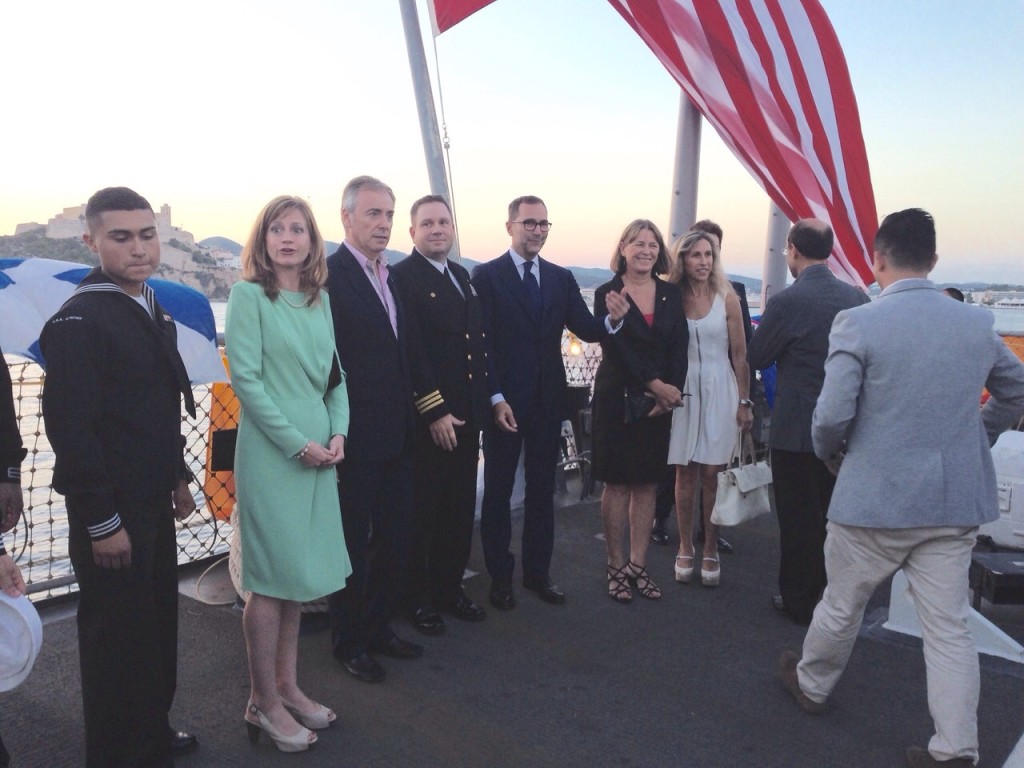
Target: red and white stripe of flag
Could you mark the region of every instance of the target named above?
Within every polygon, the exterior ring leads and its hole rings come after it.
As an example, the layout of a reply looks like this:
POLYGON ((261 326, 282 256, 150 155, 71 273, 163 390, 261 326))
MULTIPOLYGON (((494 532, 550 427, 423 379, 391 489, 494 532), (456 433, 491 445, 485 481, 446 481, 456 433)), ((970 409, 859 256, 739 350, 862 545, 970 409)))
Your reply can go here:
POLYGON ((850 284, 871 284, 871 245, 878 222, 855 96, 841 47, 826 14, 816 0, 608 0, 654 52, 730 148, 790 220, 815 216, 831 223, 835 236, 832 269, 850 284))
MULTIPOLYGON (((861 286, 872 283, 871 247, 878 220, 856 101, 842 50, 831 24, 817 0, 608 0, 647 44, 770 197, 790 220, 813 217, 830 222, 836 237, 831 267, 845 281, 861 286)), ((493 0, 429 0, 437 35, 488 4, 493 0)))

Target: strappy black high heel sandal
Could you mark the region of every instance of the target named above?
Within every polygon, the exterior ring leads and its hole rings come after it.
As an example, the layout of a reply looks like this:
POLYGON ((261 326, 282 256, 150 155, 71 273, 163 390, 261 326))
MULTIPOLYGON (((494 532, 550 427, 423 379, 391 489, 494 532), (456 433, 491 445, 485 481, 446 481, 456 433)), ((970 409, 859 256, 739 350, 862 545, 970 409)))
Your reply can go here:
POLYGON ((607 568, 608 588, 608 594, 610 598, 621 604, 627 604, 632 601, 633 596, 628 582, 629 578, 626 570, 627 566, 623 566, 617 569, 608 564, 607 568))
POLYGON ((641 597, 650 600, 656 600, 662 598, 662 590, 651 579, 646 567, 640 566, 630 561, 626 567, 629 569, 627 576, 636 588, 641 597))

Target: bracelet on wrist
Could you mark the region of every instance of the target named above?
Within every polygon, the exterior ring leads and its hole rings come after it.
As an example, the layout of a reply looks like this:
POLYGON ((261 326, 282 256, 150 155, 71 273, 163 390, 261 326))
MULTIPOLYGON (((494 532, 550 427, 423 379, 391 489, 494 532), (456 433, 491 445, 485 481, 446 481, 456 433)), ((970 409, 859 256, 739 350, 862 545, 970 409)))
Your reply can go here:
POLYGON ((738 401, 739 406, 746 406, 752 408, 754 404, 752 400, 745 398, 743 398, 738 401))
POLYGON ((295 458, 301 460, 308 452, 311 445, 311 440, 295 455, 295 458))

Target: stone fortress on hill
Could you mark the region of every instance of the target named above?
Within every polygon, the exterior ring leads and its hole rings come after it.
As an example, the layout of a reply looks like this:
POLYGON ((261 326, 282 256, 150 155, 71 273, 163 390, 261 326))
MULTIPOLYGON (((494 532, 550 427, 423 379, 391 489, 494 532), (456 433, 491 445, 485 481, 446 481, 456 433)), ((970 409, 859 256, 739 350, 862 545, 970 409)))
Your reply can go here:
MULTIPOLYGON (((231 286, 239 279, 240 265, 238 255, 226 249, 197 244, 193 234, 172 224, 171 207, 165 202, 156 213, 158 235, 161 245, 161 264, 157 274, 160 278, 184 284, 199 290, 212 299, 226 299, 231 286)), ((87 231, 85 219, 85 204, 67 207, 43 224, 33 222, 17 224, 15 239, 44 237, 53 240, 73 240, 81 243, 82 236, 87 231)), ((45 253, 32 254, 45 257, 45 253)))
MULTIPOLYGON (((45 226, 47 237, 55 239, 66 238, 79 239, 86 231, 85 216, 86 204, 67 207, 50 219, 45 226)), ((173 239, 190 248, 196 247, 193 234, 171 224, 171 207, 167 204, 163 204, 156 216, 158 232, 161 243, 168 243, 173 239)), ((15 235, 41 228, 45 225, 34 223, 17 224, 15 235)))

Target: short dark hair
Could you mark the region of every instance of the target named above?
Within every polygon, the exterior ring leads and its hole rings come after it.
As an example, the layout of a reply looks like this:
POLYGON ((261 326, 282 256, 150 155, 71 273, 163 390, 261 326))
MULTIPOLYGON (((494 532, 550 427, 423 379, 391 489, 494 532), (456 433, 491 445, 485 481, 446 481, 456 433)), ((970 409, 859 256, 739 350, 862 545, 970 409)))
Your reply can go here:
POLYGON ((918 208, 912 208, 889 214, 883 220, 874 239, 874 250, 886 256, 896 268, 919 270, 927 270, 931 268, 936 252, 936 236, 934 218, 927 212, 918 208))
POLYGON ((543 200, 537 196, 529 195, 515 198, 509 205, 508 210, 508 221, 511 222, 515 220, 518 214, 520 206, 524 204, 533 205, 540 204, 546 206, 543 200))
POLYGON ((695 232, 702 232, 714 235, 718 240, 719 247, 721 247, 723 239, 723 231, 720 225, 709 219, 704 219, 698 221, 691 225, 688 231, 695 232))
POLYGON ((960 302, 965 302, 965 296, 962 291, 955 287, 950 286, 944 289, 943 292, 950 297, 960 302))
POLYGON ((616 246, 611 260, 610 267, 618 276, 626 271, 626 263, 621 251, 622 246, 627 245, 637 239, 642 231, 648 230, 653 234, 658 245, 658 254, 651 274, 659 275, 668 273, 670 266, 668 255, 668 251, 661 233, 657 226, 652 221, 645 219, 636 219, 626 226, 616 246))
POLYGON ((410 218, 412 222, 415 222, 417 211, 423 205, 430 203, 441 203, 446 207, 450 216, 452 212, 448 202, 443 196, 431 194, 422 197, 416 200, 412 205, 410 211, 410 218))
POLYGON ((791 228, 787 237, 787 242, 793 245, 800 254, 809 259, 820 261, 826 260, 831 254, 834 243, 833 230, 826 224, 813 220, 799 220, 791 228))
POLYGON ((153 211, 152 207, 146 199, 128 187, 109 187, 100 190, 93 194, 89 199, 86 206, 85 217, 90 233, 95 233, 96 229, 102 224, 101 214, 110 211, 122 211, 145 210, 153 211))

